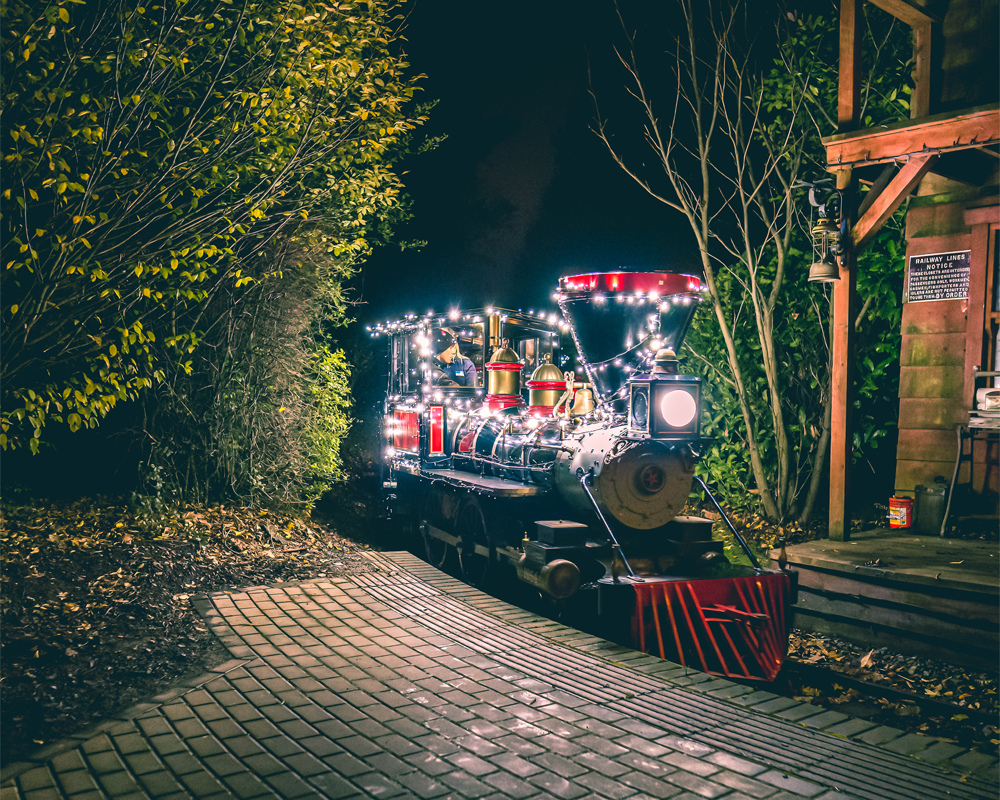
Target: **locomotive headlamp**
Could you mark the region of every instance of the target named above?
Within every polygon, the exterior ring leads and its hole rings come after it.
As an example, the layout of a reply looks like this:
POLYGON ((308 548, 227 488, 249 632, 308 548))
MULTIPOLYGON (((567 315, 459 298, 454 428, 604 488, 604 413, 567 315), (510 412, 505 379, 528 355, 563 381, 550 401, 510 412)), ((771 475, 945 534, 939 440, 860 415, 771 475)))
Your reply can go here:
POLYGON ((674 389, 662 394, 659 405, 659 411, 662 418, 668 427, 678 429, 688 427, 697 413, 697 404, 692 394, 684 389, 674 389))
POLYGON ((678 374, 676 357, 671 349, 665 348, 657 352, 653 372, 635 375, 629 379, 629 417, 628 428, 631 433, 664 439, 698 437, 699 426, 700 378, 693 376, 678 374))

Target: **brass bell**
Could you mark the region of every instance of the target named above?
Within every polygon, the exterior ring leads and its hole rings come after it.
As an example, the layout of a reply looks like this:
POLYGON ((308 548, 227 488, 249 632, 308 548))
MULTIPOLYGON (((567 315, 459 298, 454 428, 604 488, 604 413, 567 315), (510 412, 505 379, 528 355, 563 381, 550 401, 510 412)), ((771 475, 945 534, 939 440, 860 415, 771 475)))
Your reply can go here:
POLYGON ((587 386, 576 391, 570 411, 570 416, 582 416, 595 410, 594 396, 593 391, 587 386))

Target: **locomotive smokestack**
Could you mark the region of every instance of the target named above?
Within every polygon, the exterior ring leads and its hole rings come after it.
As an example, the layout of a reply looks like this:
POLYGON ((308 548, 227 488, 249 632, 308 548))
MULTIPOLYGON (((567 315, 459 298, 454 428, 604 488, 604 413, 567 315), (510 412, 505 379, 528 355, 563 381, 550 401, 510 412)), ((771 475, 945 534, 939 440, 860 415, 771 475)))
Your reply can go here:
POLYGON ((607 403, 622 399, 628 378, 632 373, 648 366, 653 353, 661 347, 679 351, 701 294, 701 281, 697 276, 668 272, 639 272, 619 271, 574 275, 561 278, 557 298, 563 314, 569 323, 586 372, 598 395, 598 402, 607 403))

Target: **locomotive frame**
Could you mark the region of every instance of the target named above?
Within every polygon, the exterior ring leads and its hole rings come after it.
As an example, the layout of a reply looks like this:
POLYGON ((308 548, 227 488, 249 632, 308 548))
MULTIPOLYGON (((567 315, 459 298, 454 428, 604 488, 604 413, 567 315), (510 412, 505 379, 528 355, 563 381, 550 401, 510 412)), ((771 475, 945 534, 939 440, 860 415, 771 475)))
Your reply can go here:
POLYGON ((702 291, 698 277, 676 273, 617 271, 564 277, 556 295, 563 315, 526 313, 497 308, 407 317, 375 327, 371 334, 389 339, 389 371, 383 418, 383 490, 389 514, 402 520, 433 566, 456 569, 466 582, 480 587, 504 574, 531 586, 557 604, 586 602, 613 629, 629 618, 633 646, 721 675, 772 680, 784 661, 795 574, 761 569, 749 548, 726 518, 754 565, 750 568, 729 564, 708 520, 681 515, 695 480, 712 496, 693 472, 701 447, 701 378, 680 373, 676 357, 702 291), (455 343, 476 368, 475 386, 456 385, 435 371, 434 340, 455 343), (532 375, 522 390, 519 372, 532 375))

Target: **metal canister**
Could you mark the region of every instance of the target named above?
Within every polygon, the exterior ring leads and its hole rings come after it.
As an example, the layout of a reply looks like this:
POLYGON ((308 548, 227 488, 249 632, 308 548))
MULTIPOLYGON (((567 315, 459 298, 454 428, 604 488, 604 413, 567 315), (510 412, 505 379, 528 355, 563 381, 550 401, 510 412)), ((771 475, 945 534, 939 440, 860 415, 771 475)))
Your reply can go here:
POLYGON ((538 367, 527 384, 529 391, 529 412, 541 415, 551 415, 553 408, 565 394, 568 385, 566 378, 561 370, 551 362, 551 354, 546 353, 545 362, 538 367))
POLYGON ((513 350, 509 348, 507 340, 503 340, 500 347, 496 350, 486 366, 488 377, 487 387, 489 395, 500 395, 509 396, 520 395, 520 375, 522 367, 517 355, 513 350))

